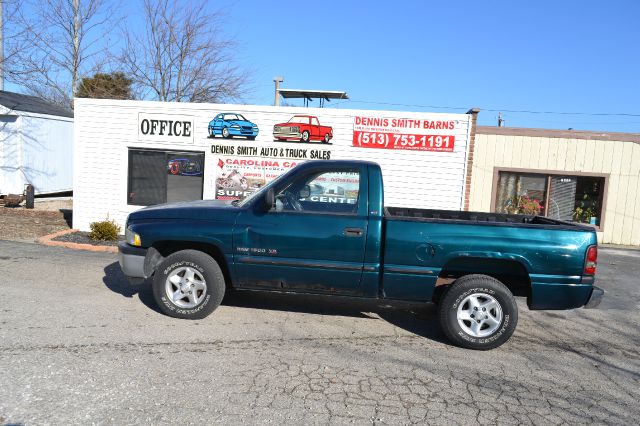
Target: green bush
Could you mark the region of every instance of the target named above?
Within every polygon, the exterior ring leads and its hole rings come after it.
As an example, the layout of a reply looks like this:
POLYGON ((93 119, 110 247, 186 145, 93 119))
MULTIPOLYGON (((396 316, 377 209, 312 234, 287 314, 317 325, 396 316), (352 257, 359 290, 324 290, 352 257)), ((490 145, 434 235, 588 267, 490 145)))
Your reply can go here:
POLYGON ((121 228, 116 224, 114 220, 107 220, 102 221, 98 222, 91 222, 90 227, 91 231, 88 236, 93 240, 106 241, 116 241, 120 233, 121 228))

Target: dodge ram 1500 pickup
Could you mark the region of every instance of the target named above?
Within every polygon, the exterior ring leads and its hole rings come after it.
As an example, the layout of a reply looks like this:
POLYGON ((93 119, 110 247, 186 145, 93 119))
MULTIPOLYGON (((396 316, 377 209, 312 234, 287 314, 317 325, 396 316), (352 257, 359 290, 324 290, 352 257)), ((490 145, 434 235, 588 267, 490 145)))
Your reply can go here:
POLYGON ((304 115, 295 115, 287 122, 274 125, 273 135, 276 141, 285 141, 290 140, 303 142, 316 141, 321 141, 325 143, 329 143, 333 136, 333 127, 320 125, 317 117, 304 115))
POLYGON ((215 311, 228 288, 337 295, 365 298, 436 303, 441 327, 449 339, 459 346, 481 350, 495 348, 508 340, 517 325, 518 311, 514 296, 525 296, 530 309, 567 309, 597 306, 604 292, 594 285, 597 253, 596 235, 593 228, 538 216, 384 207, 382 174, 379 165, 369 162, 332 160, 304 162, 241 201, 199 201, 146 207, 129 215, 126 227, 126 240, 119 247, 121 269, 134 283, 151 277, 154 297, 163 313, 179 318, 200 319, 215 311))

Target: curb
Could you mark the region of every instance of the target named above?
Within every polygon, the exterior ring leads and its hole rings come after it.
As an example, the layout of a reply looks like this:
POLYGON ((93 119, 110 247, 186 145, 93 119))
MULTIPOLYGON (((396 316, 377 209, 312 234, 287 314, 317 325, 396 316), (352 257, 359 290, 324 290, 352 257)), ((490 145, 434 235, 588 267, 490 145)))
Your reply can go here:
POLYGON ((632 251, 640 251, 640 247, 638 246, 619 245, 611 244, 599 244, 598 247, 599 248, 605 249, 623 251, 621 250, 632 251))
POLYGON ((37 238, 37 243, 49 246, 56 246, 79 250, 83 250, 97 252, 105 252, 116 253, 118 252, 118 248, 114 246, 97 246, 89 244, 78 243, 59 241, 53 241, 54 238, 71 233, 78 232, 80 231, 76 229, 67 229, 37 238))

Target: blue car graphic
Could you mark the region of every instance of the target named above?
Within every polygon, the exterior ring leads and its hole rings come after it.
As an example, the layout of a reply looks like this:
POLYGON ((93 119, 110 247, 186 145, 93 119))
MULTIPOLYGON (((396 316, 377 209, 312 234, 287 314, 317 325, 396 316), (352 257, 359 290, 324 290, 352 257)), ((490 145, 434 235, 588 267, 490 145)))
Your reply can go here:
POLYGON ((243 115, 236 113, 220 113, 209 123, 208 130, 210 137, 221 136, 224 138, 232 138, 235 136, 243 136, 250 140, 255 140, 258 134, 258 126, 255 124, 247 120, 243 115))

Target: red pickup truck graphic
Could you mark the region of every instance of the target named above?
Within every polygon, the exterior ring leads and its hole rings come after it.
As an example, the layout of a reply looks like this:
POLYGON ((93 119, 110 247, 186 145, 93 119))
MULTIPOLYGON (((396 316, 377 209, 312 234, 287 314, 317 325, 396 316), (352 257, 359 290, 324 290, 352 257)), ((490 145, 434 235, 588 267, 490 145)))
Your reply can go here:
POLYGON ((320 125, 317 117, 305 115, 294 115, 288 122, 275 125, 273 131, 274 138, 278 141, 292 140, 304 142, 315 141, 322 141, 325 143, 329 143, 333 136, 333 132, 332 127, 320 125))

